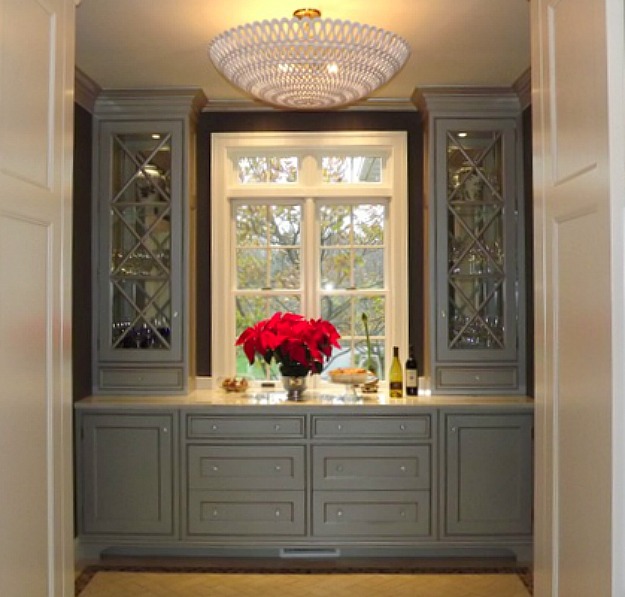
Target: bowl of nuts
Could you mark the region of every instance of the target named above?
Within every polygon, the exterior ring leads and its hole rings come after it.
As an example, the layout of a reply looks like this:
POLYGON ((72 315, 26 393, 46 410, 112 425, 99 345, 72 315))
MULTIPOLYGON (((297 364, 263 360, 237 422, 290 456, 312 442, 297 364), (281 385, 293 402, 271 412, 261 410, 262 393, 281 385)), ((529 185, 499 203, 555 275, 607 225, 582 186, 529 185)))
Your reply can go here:
POLYGON ((218 380, 219 387, 225 391, 229 393, 244 393, 248 389, 249 385, 248 379, 245 377, 235 376, 230 377, 225 377, 218 380))

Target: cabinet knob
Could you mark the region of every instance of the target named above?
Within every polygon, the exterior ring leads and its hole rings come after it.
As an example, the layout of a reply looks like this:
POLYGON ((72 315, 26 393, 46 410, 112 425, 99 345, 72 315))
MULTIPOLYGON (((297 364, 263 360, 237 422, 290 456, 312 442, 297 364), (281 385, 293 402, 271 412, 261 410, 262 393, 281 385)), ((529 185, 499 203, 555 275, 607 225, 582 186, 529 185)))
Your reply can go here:
POLYGON ((274 430, 276 431, 280 431, 281 427, 280 424, 275 424, 274 426, 274 430))
POLYGON ((341 517, 343 516, 343 512, 342 510, 338 510, 337 513, 337 517, 341 517))
POLYGON ((163 433, 168 433, 168 428, 166 427, 163 428, 163 433))
POLYGON ((404 510, 401 510, 400 513, 400 517, 405 518, 406 516, 406 514, 404 510))
POLYGON ((214 472, 218 472, 219 471, 219 467, 217 465, 213 465, 212 468, 212 469, 214 472))
POLYGON ((399 428, 401 431, 405 431, 406 429, 406 425, 402 423, 402 424, 399 425, 399 428))
POLYGON ((213 431, 217 431, 218 429, 218 425, 214 424, 211 426, 211 430, 213 431))
POLYGON ((280 465, 276 465, 275 467, 275 471, 278 472, 282 471, 281 470, 281 466, 280 465))
POLYGON ((337 473, 338 472, 342 472, 343 471, 343 467, 342 465, 338 465, 336 468, 337 473))
POLYGON ((217 517, 218 515, 218 509, 217 511, 216 509, 212 511, 212 515, 213 517, 217 517))
POLYGON ((276 509, 275 514, 276 517, 280 517, 281 514, 280 509, 276 509))
POLYGON ((458 430, 457 429, 454 425, 454 427, 451 427, 451 432, 454 433, 458 430))
POLYGON ((402 472, 406 472, 406 467, 405 465, 401 465, 400 467, 400 471, 402 472))
POLYGON ((342 431, 343 427, 342 424, 337 424, 337 429, 338 431, 342 431))

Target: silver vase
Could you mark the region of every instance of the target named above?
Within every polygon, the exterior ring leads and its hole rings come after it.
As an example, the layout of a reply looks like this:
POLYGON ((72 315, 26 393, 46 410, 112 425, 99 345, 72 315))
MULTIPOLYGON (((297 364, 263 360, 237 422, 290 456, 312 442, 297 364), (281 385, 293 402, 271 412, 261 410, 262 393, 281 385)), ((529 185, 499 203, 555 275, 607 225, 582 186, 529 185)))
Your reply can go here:
POLYGON ((305 400, 304 393, 307 386, 307 376, 289 376, 283 375, 282 380, 283 386, 287 393, 287 399, 293 401, 301 401, 305 400))

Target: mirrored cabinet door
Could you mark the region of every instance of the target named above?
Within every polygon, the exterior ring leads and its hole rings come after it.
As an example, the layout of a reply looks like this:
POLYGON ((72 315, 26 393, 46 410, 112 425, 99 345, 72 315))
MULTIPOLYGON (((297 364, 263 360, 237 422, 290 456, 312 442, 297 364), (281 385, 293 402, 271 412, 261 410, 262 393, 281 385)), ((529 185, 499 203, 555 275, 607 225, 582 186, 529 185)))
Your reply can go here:
POLYGON ((179 127, 168 123, 103 123, 103 149, 101 157, 101 229, 100 282, 101 302, 100 353, 103 359, 139 361, 157 361, 177 358, 181 346, 179 318, 180 310, 180 173, 179 159, 181 141, 179 127))

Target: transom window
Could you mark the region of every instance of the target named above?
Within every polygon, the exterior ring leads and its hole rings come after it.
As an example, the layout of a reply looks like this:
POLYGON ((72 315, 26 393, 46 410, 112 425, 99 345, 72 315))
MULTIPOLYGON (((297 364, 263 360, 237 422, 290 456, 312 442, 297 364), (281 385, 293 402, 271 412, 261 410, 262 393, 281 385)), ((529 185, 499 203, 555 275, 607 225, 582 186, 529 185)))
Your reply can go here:
POLYGON ((247 327, 281 310, 332 321, 341 335, 341 349, 335 349, 321 377, 322 381, 333 367, 357 366, 368 355, 362 314, 366 312, 372 352, 384 379, 393 345, 405 346, 407 333, 406 182, 405 134, 401 133, 368 133, 213 134, 212 208, 213 264, 213 375, 247 375, 259 380, 278 378, 277 367, 258 362, 250 366, 241 349, 234 346, 236 337, 247 327))

